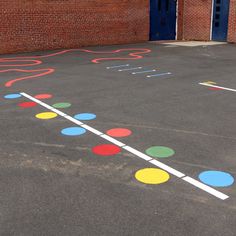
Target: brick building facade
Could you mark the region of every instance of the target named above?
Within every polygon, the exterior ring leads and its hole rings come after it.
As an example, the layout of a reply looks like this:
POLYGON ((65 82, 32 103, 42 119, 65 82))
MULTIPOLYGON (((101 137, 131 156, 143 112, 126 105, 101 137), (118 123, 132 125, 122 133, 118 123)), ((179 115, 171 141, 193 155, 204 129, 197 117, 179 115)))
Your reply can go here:
POLYGON ((7 53, 62 48, 77 48, 83 46, 96 45, 120 44, 125 43, 146 41, 148 39, 149 17, 149 2, 146 0, 123 0, 119 1, 115 0, 47 0, 0 0, 0 53, 7 53))
MULTIPOLYGON (((181 39, 188 40, 211 40, 211 33, 213 8, 214 0, 179 0, 178 3, 179 8, 178 13, 178 29, 179 27, 178 34, 178 39, 183 40, 181 39)), ((228 34, 227 41, 236 43, 236 0, 229 0, 229 9, 228 30, 228 34)))
MULTIPOLYGON (((142 42, 149 40, 150 28, 150 0, 73 0, 14 0, 8 1, 4 0, 0 0, 0 53, 9 53, 64 48, 77 48, 82 46, 95 45, 103 45, 142 42)), ((212 24, 212 0, 178 0, 177 7, 177 38, 187 40, 211 40, 212 24)), ((228 24, 228 35, 227 40, 230 42, 236 42, 236 0, 230 0, 228 24)))

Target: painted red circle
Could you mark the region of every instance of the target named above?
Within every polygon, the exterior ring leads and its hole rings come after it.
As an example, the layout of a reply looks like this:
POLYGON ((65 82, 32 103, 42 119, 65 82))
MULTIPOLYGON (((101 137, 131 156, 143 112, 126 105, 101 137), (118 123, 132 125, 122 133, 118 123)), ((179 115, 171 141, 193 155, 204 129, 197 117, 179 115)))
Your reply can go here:
POLYGON ((52 97, 52 95, 50 94, 40 94, 33 96, 37 99, 48 99, 52 97))
POLYGON ((111 144, 101 144, 103 145, 99 145, 92 148, 92 152, 95 154, 104 156, 108 156, 117 154, 121 152, 120 146, 119 148, 118 146, 111 144))
POLYGON ((209 90, 223 90, 220 88, 214 87, 210 87, 212 88, 209 88, 209 90))
POLYGON ((124 128, 114 128, 112 129, 111 129, 106 132, 109 136, 116 137, 124 137, 128 136, 132 134, 132 131, 128 129, 124 128))
POLYGON ((17 105, 23 108, 27 108, 37 106, 37 103, 33 102, 24 102, 20 103, 17 105))

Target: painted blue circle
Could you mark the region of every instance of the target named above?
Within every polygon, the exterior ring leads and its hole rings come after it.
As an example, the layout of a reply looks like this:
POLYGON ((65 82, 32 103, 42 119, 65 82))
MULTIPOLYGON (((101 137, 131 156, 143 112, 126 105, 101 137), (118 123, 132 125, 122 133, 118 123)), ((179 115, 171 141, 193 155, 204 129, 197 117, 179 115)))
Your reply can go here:
POLYGON ((78 120, 92 120, 96 118, 96 115, 92 113, 81 113, 74 116, 74 118, 78 120))
POLYGON ((23 95, 19 94, 8 94, 3 97, 6 99, 14 99, 19 98, 23 95))
POLYGON ((199 174, 199 179, 204 183, 211 186, 218 187, 226 187, 232 185, 234 182, 234 177, 230 174, 225 172, 219 171, 205 171, 199 174))
POLYGON ((83 128, 77 127, 67 127, 69 128, 65 128, 61 130, 61 132, 63 135, 74 136, 81 135, 85 133, 87 131, 83 128))

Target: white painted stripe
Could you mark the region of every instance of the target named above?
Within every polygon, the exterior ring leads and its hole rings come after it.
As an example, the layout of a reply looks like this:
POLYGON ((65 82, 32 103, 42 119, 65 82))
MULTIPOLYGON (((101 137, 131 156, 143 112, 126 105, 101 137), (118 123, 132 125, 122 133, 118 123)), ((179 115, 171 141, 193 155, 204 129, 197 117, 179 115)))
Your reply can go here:
POLYGON ((223 87, 219 86, 206 83, 200 83, 198 84, 210 87, 219 88, 225 90, 236 92, 236 89, 226 88, 228 87, 223 87))
POLYGON ((225 200, 230 197, 229 196, 224 194, 223 193, 216 190, 211 187, 200 182, 188 176, 187 176, 183 178, 181 178, 185 181, 209 193, 222 200, 225 200))
POLYGON ((107 140, 116 145, 121 147, 129 152, 142 159, 147 161, 152 164, 168 172, 173 175, 183 179, 184 180, 213 195, 223 200, 227 199, 229 196, 226 195, 206 185, 201 183, 198 181, 191 178, 167 165, 159 161, 153 159, 149 156, 113 138, 91 127, 72 117, 62 112, 43 102, 23 92, 22 91, 21 95, 33 101, 50 110, 52 110, 59 115, 72 122, 97 135, 107 140))
POLYGON ((81 127, 85 128, 87 130, 88 130, 93 133, 99 136, 103 134, 103 133, 85 124, 81 125, 81 127))
POLYGON ((132 153, 137 156, 147 161, 152 160, 152 158, 145 154, 129 146, 125 146, 122 148, 130 152, 131 153, 132 153))
POLYGON ((185 176, 186 176, 186 175, 176 170, 171 167, 170 167, 163 163, 157 160, 153 160, 155 159, 149 161, 149 162, 158 167, 168 172, 173 175, 178 177, 181 178, 185 176))
POLYGON ((142 69, 142 67, 135 67, 135 68, 121 69, 117 70, 120 72, 124 71, 128 71, 133 70, 142 69))
POLYGON ((35 102, 48 109, 51 110, 53 107, 50 106, 45 103, 44 103, 37 99, 23 92, 19 94, 21 94, 21 95, 35 102))
POLYGON ((107 140, 116 145, 120 147, 123 147, 127 145, 123 143, 105 134, 102 134, 101 137, 107 140))
POLYGON ((170 72, 166 72, 168 73, 163 73, 152 75, 148 75, 147 78, 154 77, 167 75, 171 75, 173 73, 170 72))
POLYGON ((63 117, 68 115, 66 115, 66 114, 54 108, 51 108, 53 109, 49 109, 53 112, 54 112, 63 117))
POLYGON ((126 65, 118 65, 114 66, 106 67, 108 69, 117 68, 131 66, 128 64, 124 64, 126 65))
POLYGON ((145 73, 154 72, 157 70, 155 69, 151 70, 149 70, 137 72, 133 72, 132 74, 141 74, 145 73))
POLYGON ((63 118, 65 118, 76 124, 80 126, 85 124, 80 121, 68 115, 67 115, 63 118))

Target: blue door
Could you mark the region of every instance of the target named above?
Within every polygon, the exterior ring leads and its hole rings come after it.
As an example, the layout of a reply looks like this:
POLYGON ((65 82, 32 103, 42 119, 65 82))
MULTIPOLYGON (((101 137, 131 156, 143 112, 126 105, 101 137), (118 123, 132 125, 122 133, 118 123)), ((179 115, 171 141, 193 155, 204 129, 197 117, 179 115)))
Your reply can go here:
POLYGON ((229 0, 214 0, 213 22, 212 31, 212 39, 218 41, 225 41, 227 40, 228 24, 229 6, 229 0))
POLYGON ((150 3, 150 40, 173 40, 175 39, 176 31, 176 0, 151 0, 150 3))

